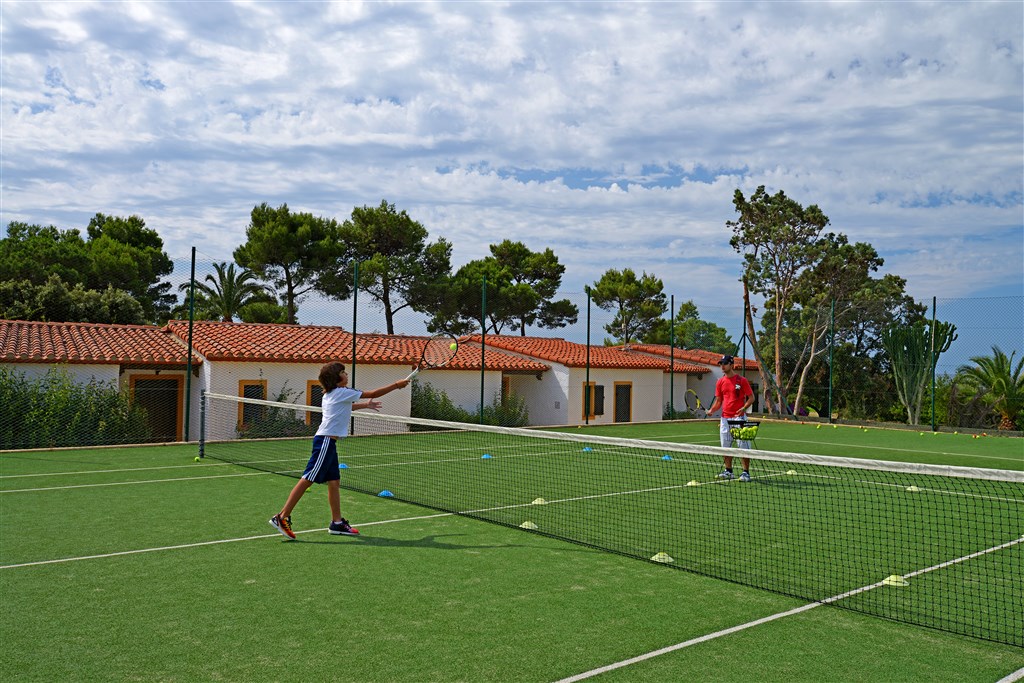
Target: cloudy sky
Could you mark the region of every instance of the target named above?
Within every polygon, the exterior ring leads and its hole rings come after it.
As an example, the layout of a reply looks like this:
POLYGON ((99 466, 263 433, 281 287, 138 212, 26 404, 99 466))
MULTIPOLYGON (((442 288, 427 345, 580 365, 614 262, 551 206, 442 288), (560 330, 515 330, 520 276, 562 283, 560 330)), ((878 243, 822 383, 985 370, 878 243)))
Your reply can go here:
POLYGON ((354 207, 387 200, 454 244, 454 265, 487 255, 487 245, 512 237, 536 250, 551 247, 567 267, 563 288, 577 292, 610 268, 630 267, 659 275, 669 293, 705 306, 731 306, 740 299, 739 260, 728 244, 736 188, 749 195, 760 185, 822 208, 835 230, 873 244, 918 300, 1024 294, 1024 28, 1024 4, 1017 2, 858 3, 630 2, 4 2, 2 12, 2 226, 15 221, 84 228, 92 214, 139 215, 160 234, 171 256, 186 257, 193 245, 210 258, 230 260, 255 205, 264 202, 344 220, 354 207))

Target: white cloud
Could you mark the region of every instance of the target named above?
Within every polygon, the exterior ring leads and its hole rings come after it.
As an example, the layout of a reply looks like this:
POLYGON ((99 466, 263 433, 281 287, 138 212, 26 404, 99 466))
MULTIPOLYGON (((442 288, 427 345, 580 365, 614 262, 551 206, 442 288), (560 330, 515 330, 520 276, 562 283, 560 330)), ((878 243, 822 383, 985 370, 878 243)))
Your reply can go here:
POLYGON ((184 256, 192 245, 223 261, 243 239, 250 209, 263 201, 345 219, 353 207, 389 200, 453 243, 458 263, 485 255, 489 244, 511 236, 535 248, 552 247, 567 267, 565 286, 580 289, 610 267, 657 273, 671 290, 709 306, 738 299, 738 261, 728 242, 733 190, 780 189, 804 204, 817 203, 852 241, 870 241, 920 298, 1022 289, 1024 164, 1021 3, 359 3, 355 2, 119 3, 2 3, 3 13, 3 181, 0 223, 16 220, 82 228, 94 213, 137 213, 160 232, 170 253, 184 256))

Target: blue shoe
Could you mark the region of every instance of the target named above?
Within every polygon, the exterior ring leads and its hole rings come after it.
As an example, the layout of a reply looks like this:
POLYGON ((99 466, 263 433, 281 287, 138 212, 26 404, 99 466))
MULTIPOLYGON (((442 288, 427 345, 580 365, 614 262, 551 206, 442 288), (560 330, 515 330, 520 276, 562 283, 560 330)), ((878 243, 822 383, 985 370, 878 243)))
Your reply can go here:
POLYGON ((734 478, 734 474, 730 470, 725 470, 716 476, 718 479, 727 480, 731 480, 734 478))
POLYGON ((743 471, 738 479, 742 482, 750 482, 751 478, 748 472, 747 471, 743 471))

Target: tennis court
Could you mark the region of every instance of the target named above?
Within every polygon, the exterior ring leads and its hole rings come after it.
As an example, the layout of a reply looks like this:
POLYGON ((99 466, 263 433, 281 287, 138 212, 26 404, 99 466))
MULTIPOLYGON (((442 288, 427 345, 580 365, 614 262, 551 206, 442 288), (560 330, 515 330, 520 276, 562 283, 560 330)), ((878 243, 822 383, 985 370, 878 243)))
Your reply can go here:
MULTIPOLYGON (((5 680, 101 679, 184 680, 495 680, 552 681, 583 676, 639 656, 640 660, 599 674, 599 680, 999 680, 1024 667, 1024 649, 851 612, 733 583, 773 571, 780 558, 750 550, 768 527, 782 524, 743 507, 744 485, 714 483, 714 473, 686 469, 685 457, 647 453, 635 474, 643 495, 617 495, 603 486, 620 474, 622 455, 595 445, 580 448, 587 476, 574 475, 581 463, 554 462, 536 450, 524 456, 492 442, 484 454, 476 443, 423 460, 421 441, 438 435, 407 434, 409 459, 391 442, 386 454, 355 437, 344 443, 343 485, 364 487, 371 495, 343 490, 343 511, 364 533, 360 538, 328 537, 326 493, 315 487, 293 515, 300 542, 286 542, 265 524, 291 487, 291 479, 210 459, 194 464, 195 446, 144 447, 0 454, 0 588, 3 600, 1 674, 5 680), (624 528, 608 530, 626 546, 613 553, 543 535, 572 519, 583 535, 594 521, 619 518, 624 528), (396 498, 433 495, 463 498, 478 517, 492 516, 501 526, 405 503, 396 498), (665 552, 678 561, 720 562, 730 582, 624 556, 665 552), (680 496, 719 497, 714 508, 680 507, 680 496), (472 482, 478 492, 501 486, 508 501, 468 491, 472 482), (374 495, 385 480, 392 482, 394 497, 374 495), (691 515, 662 519, 667 505, 691 515), (703 551, 688 560, 684 539, 703 551), (534 533, 518 528, 525 520, 538 526, 534 533), (698 474, 706 486, 685 486, 698 474), (648 659, 652 652, 691 643, 648 659)), ((1023 470, 1019 440, 813 427, 773 423, 758 436, 759 447, 793 451, 801 440, 814 452, 893 460, 902 448, 909 451, 901 460, 1023 470)), ((814 584, 845 540, 800 533, 806 562, 786 570, 796 582, 834 595, 858 586, 814 584)), ((709 423, 630 425, 628 437, 700 444, 718 441, 709 423)), ((1020 544, 986 555, 989 570, 1019 583, 1020 544)), ((1012 495, 978 502, 977 514, 1021 515, 1012 495)), ((273 450, 286 463, 305 460, 306 441, 277 441, 273 450)), ((947 558, 947 548, 917 547, 925 564, 947 558)), ((829 503, 817 489, 806 501, 809 511, 829 503)), ((941 570, 909 581, 916 588, 944 574, 941 570)), ((767 487, 775 497, 809 484, 767 487)), ((604 428, 577 432, 625 435, 620 429, 604 428)), ((977 578, 952 570, 960 584, 977 578)), ((928 590, 941 601, 941 580, 928 590)), ((880 545, 855 552, 886 554, 880 545)), ((913 543, 912 529, 896 535, 913 543)), ((869 589, 856 599, 885 593, 869 589)), ((252 444, 226 444, 259 452, 252 444)))

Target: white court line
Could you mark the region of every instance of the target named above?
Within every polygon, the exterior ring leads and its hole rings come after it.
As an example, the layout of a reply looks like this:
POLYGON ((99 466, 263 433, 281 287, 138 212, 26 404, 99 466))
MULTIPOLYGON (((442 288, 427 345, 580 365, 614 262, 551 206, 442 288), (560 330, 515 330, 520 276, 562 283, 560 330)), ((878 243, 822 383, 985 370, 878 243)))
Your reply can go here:
POLYGON ((811 603, 788 611, 779 613, 702 636, 625 660, 561 679, 555 683, 571 683, 593 677, 603 673, 645 661, 661 655, 677 651, 687 647, 705 642, 767 623, 785 617, 819 607, 822 603, 811 603))
MULTIPOLYGON (((812 441, 774 436, 758 437, 757 441, 767 441, 785 443, 796 443, 838 447, 854 449, 880 450, 901 453, 921 453, 922 451, 910 448, 899 448, 858 444, 812 441)), ((1001 460, 1015 462, 1020 462, 1019 458, 967 453, 940 451, 926 451, 930 454, 987 460, 1001 460)), ((660 436, 657 440, 666 440, 673 439, 672 443, 687 443, 709 445, 716 445, 719 441, 705 438, 693 439, 693 435, 683 434, 669 434, 660 436)), ((717 417, 713 423, 718 424, 717 417)), ((556 429, 552 431, 560 431, 556 429)))
MULTIPOLYGON (((838 601, 886 585, 883 580, 826 599, 725 629, 562 679, 555 683, 570 683, 586 679, 609 671, 639 663, 655 657, 738 632, 838 601)), ((67 563, 77 561, 107 558, 171 550, 175 550, 278 537, 277 533, 252 536, 116 552, 103 554, 46 560, 7 565, 0 565, 0 570, 67 563)), ((532 503, 519 504, 465 511, 461 513, 442 513, 361 523, 360 526, 365 527, 401 522, 431 519, 520 507, 529 507, 532 503)), ((1024 541, 1023 537, 1012 541, 906 574, 903 578, 911 578, 1016 545, 1024 541)), ((548 504, 575 501, 629 493, 643 493, 685 487, 681 485, 586 496, 549 501, 548 504)), ((1024 678, 1024 668, 1009 675, 997 683, 1013 683, 1024 678)), ((322 532, 324 528, 295 532, 299 534, 322 532)), ((253 473, 253 475, 226 475, 231 476, 255 476, 267 473, 253 473)), ((716 480, 708 483, 713 484, 723 483, 716 480)))
MULTIPOLYGON (((0 565, 0 570, 65 563, 77 561, 99 559, 163 551, 185 549, 222 544, 270 538, 279 538, 281 534, 275 533, 259 535, 168 546, 147 548, 93 555, 62 558, 7 565, 0 565)), ((428 515, 360 523, 359 527, 366 527, 406 521, 415 521, 450 516, 455 516, 455 513, 438 513, 428 515)), ((328 528, 323 528, 297 531, 296 534, 323 532, 328 528)))
MULTIPOLYGON (((257 476, 272 474, 299 473, 299 469, 279 472, 268 472, 264 471, 229 474, 118 482, 0 490, 1 494, 54 491, 76 489, 212 479, 257 476)), ((597 494, 564 499, 549 502, 568 502, 613 496, 687 488, 687 483, 644 489, 597 494)), ((353 465, 351 469, 373 468, 412 465, 426 465, 455 462, 469 462, 479 460, 475 458, 458 458, 365 465, 353 465)), ((949 495, 957 495, 977 499, 997 500, 1003 502, 1020 503, 1024 501, 1016 499, 953 491, 945 491, 928 487, 920 490, 926 492, 949 495)), ((905 485, 867 480, 854 480, 858 483, 898 489, 902 489, 905 485)), ((541 451, 536 453, 515 454, 498 456, 499 459, 542 456, 553 455, 549 452, 541 451)), ((463 511, 468 514, 520 507, 521 503, 504 506, 477 510, 463 511)), ((783 476, 782 470, 769 470, 762 474, 755 475, 754 479, 764 479, 770 477, 783 476)), ((680 463, 703 465, 705 462, 679 458, 675 462, 680 463)), ((807 474, 813 478, 834 479, 829 475, 807 474)), ((661 459, 656 455, 642 455, 638 457, 653 459, 661 459)), ((723 480, 714 480, 701 485, 721 484, 723 480)), ((599 449, 597 453, 605 452, 609 449, 599 449)), ((217 465, 237 463, 212 463, 217 465)), ((613 448, 611 452, 618 452, 613 448)), ((637 455, 627 451, 631 455, 637 455)))
MULTIPOLYGON (((196 463, 191 463, 186 465, 169 465, 146 467, 109 469, 105 470, 67 471, 58 472, 0 475, 0 480, 11 479, 35 477, 45 477, 116 473, 142 471, 162 470, 195 467, 196 463)), ((215 463, 203 463, 207 466, 226 466, 234 463, 217 462, 215 463)))
POLYGON ((267 472, 253 472, 251 473, 243 473, 188 477, 182 477, 161 479, 102 483, 33 488, 0 490, 0 494, 35 492, 101 487, 118 486, 199 480, 240 477, 263 476, 275 473, 267 472))
POLYGON ((1014 683, 1023 679, 1024 679, 1024 667, 1018 670, 997 681, 997 683, 1014 683))
MULTIPOLYGON (((571 683, 593 677, 603 673, 642 662, 667 653, 673 652, 782 618, 788 616, 804 612, 822 605, 826 605, 886 585, 884 580, 836 595, 814 603, 725 629, 631 658, 600 667, 556 681, 556 683, 571 683)), ((910 578, 953 565, 1024 542, 1024 536, 1012 541, 906 574, 903 578, 910 578)), ((1010 675, 1015 676, 1024 670, 1010 675)), ((1019 679, 1009 678, 1014 681, 1019 679)))
MULTIPOLYGON (((104 554, 54 559, 8 565, 0 565, 0 569, 4 569, 62 563, 92 559, 98 559, 160 551, 182 549, 251 540, 255 540, 275 537, 279 534, 264 534, 260 535, 151 548, 122 551, 104 554)), ((462 511, 458 513, 441 513, 373 522, 362 522, 360 526, 372 526, 403 521, 411 521, 461 515, 468 515, 501 510, 532 506, 533 502, 462 511)), ((681 485, 624 492, 618 492, 547 501, 552 504, 635 493, 644 493, 676 488, 682 488, 686 485, 681 485)), ((295 532, 296 534, 318 532, 326 529, 322 528, 295 532)), ((268 474, 260 472, 249 475, 224 475, 227 476, 254 476, 268 474)), ((723 483, 717 480, 707 484, 723 483)), ((153 480, 157 482, 169 480, 153 480)))
MULTIPOLYGON (((834 446, 843 448, 887 451, 901 453, 923 453, 916 449, 856 444, 847 444, 830 442, 826 443, 794 439, 789 439, 782 437, 764 437, 757 440, 787 443, 793 443, 834 446)), ((930 455, 939 455, 988 460, 1003 460, 1015 462, 1021 462, 1018 458, 978 454, 938 451, 924 451, 930 455)))

